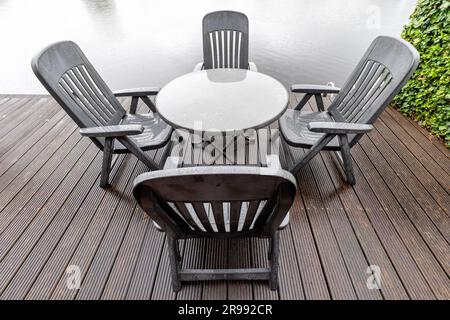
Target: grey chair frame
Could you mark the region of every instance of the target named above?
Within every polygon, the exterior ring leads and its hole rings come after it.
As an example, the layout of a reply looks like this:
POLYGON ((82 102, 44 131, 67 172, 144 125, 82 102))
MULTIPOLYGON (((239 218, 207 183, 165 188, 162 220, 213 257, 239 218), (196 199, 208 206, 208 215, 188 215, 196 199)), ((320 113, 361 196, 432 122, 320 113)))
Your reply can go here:
MULTIPOLYGON (((316 85, 292 85, 291 92, 305 94, 294 110, 299 111, 304 107, 310 98, 314 96, 319 112, 308 121, 307 128, 310 132, 322 134, 320 138, 303 141, 296 141, 285 125, 285 115, 279 120, 281 135, 284 143, 296 147, 300 147, 308 149, 301 159, 296 161, 286 146, 284 151, 294 164, 290 169, 294 175, 317 154, 322 150, 335 151, 338 159, 344 169, 347 181, 351 186, 356 183, 352 164, 351 149, 363 135, 373 129, 372 125, 375 121, 405 84, 418 66, 420 57, 416 49, 409 43, 401 39, 387 36, 378 36, 372 43, 344 85, 342 90, 335 87, 316 85), (328 109, 324 110, 322 95, 337 94, 328 109), (338 143, 334 142, 336 137, 338 143)), ((297 117, 306 119, 300 112, 297 117)), ((303 131, 306 128, 298 128, 303 131)))
POLYGON ((173 288, 176 292, 180 290, 182 281, 214 280, 269 280, 271 289, 275 291, 278 287, 279 242, 279 229, 294 200, 296 192, 295 178, 287 171, 277 168, 265 168, 246 166, 210 166, 206 167, 195 167, 177 168, 145 173, 135 178, 133 193, 140 207, 166 232, 173 288), (257 237, 270 239, 269 259, 270 263, 269 268, 220 269, 182 269, 178 240, 193 238, 228 238, 257 237), (245 220, 241 221, 242 227, 238 229, 241 207, 248 200, 248 205, 245 220), (229 231, 225 224, 224 203, 229 203, 229 231), (216 224, 216 231, 203 204, 209 204, 216 224), (203 228, 195 221, 186 203, 191 205, 203 228), (267 201, 262 204, 261 200, 267 201))
POLYGON ((173 129, 162 121, 156 113, 156 108, 148 96, 158 94, 158 88, 144 88, 121 90, 113 93, 100 76, 76 43, 69 41, 62 41, 47 46, 32 59, 31 65, 34 72, 37 77, 51 95, 69 115, 80 128, 80 134, 90 138, 99 149, 103 151, 103 157, 100 186, 105 187, 109 185, 109 178, 114 153, 132 153, 149 168, 153 170, 161 169, 161 166, 148 156, 144 151, 161 148, 169 142, 171 133, 173 129), (152 130, 152 125, 145 122, 138 124, 120 124, 129 115, 135 115, 139 98, 145 103, 154 114, 155 123, 153 127, 155 131, 155 136, 160 138, 140 144, 130 137, 137 137, 144 133, 146 127, 152 130), (129 113, 126 112, 116 97, 126 97, 132 97, 129 113))
POLYGON ((204 61, 199 63, 195 66, 194 71, 198 71, 203 69, 224 68, 235 68, 248 69, 252 71, 257 71, 256 63, 249 62, 249 22, 247 16, 241 12, 231 11, 216 11, 205 15, 202 22, 203 46, 203 57, 204 61))

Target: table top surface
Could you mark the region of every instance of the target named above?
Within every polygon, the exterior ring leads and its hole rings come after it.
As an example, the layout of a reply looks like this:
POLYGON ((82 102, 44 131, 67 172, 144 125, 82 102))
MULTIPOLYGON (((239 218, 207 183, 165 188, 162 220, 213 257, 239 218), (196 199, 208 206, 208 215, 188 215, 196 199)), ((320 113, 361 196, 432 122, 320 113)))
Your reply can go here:
POLYGON ((252 128, 260 128, 269 124, 278 119, 286 110, 288 103, 288 93, 285 87, 277 80, 265 74, 242 69, 213 69, 194 72, 178 77, 162 88, 156 98, 156 107, 161 117, 168 123, 174 127, 187 129, 191 131, 216 132, 230 132, 241 131, 252 128))

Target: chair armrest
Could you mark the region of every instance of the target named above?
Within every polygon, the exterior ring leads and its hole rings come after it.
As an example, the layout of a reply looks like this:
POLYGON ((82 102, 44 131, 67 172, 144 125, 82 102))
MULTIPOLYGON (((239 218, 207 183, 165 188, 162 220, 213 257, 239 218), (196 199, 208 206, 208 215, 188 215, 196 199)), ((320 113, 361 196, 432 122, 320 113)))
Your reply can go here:
POLYGON ((117 97, 125 97, 134 96, 139 97, 146 96, 150 96, 158 94, 160 88, 156 87, 143 87, 141 88, 133 88, 114 91, 113 94, 117 97))
POLYGON ((193 70, 193 72, 197 71, 201 71, 203 68, 203 62, 200 62, 196 64, 193 70))
POLYGON ((256 64, 253 62, 249 62, 249 70, 252 71, 256 72, 258 71, 257 68, 256 64))
POLYGON ((141 134, 144 130, 144 127, 141 125, 114 125, 112 126, 92 127, 79 129, 79 131, 82 136, 93 137, 118 137, 141 134))
POLYGON ((310 122, 307 126, 308 129, 313 132, 329 133, 334 134, 340 134, 365 133, 371 131, 373 128, 373 126, 368 124, 353 123, 339 122, 310 122))
POLYGON ((321 85, 301 84, 293 84, 295 85, 291 85, 291 91, 295 93, 319 94, 325 93, 326 94, 334 94, 339 93, 340 89, 340 88, 335 87, 326 85, 321 85))

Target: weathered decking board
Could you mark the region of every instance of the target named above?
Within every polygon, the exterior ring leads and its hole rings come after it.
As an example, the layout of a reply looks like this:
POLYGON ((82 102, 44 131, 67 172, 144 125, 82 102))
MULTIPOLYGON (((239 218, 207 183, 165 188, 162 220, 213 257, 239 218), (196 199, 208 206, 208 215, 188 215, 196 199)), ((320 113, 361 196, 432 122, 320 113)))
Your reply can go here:
MULTIPOLYGON (((147 169, 132 156, 117 156, 112 174, 113 186, 105 190, 98 186, 102 154, 86 139, 81 139, 74 124, 49 96, 23 96, 7 95, 0 98, 0 299, 320 299, 450 299, 450 195, 450 153, 438 140, 428 138, 427 132, 392 109, 385 111, 369 134, 352 150, 357 184, 353 187, 345 185, 333 154, 323 153, 313 159, 299 174, 300 187, 291 214, 290 225, 281 233, 280 289, 276 292, 270 291, 266 282, 212 282, 186 283, 178 294, 172 292, 164 234, 157 231, 132 198, 131 189, 134 178, 147 169), (68 290, 66 269, 70 264, 81 267, 82 283, 80 290, 68 290), (382 277, 381 290, 367 290, 368 265, 379 265, 382 277)), ((266 264, 267 241, 260 239, 245 240, 189 240, 182 243, 183 265, 190 267, 262 266, 266 264)), ((186 156, 198 161, 200 156, 196 149, 186 156)), ((290 104, 295 105, 299 97, 291 94, 290 104)), ((313 99, 307 108, 316 108, 313 99)), ((153 157, 160 157, 163 152, 153 153, 153 157)))

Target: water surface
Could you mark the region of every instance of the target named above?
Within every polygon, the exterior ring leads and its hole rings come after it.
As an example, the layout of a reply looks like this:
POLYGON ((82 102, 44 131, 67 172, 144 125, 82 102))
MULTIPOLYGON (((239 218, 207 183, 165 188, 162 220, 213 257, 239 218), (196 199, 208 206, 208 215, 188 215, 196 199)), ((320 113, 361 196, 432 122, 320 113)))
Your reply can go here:
POLYGON ((250 19, 250 60, 256 63, 260 71, 273 76, 285 84, 296 83, 308 83, 323 84, 333 80, 337 86, 342 84, 372 40, 379 34, 399 35, 415 5, 416 0, 190 0, 97 0, 0 0, 0 93, 46 93, 44 89, 37 80, 31 70, 30 63, 32 56, 49 43, 69 39, 77 42, 108 84, 114 89, 138 86, 162 86, 179 75, 192 71, 194 64, 202 60, 201 18, 208 12, 226 9, 244 12, 250 19))

